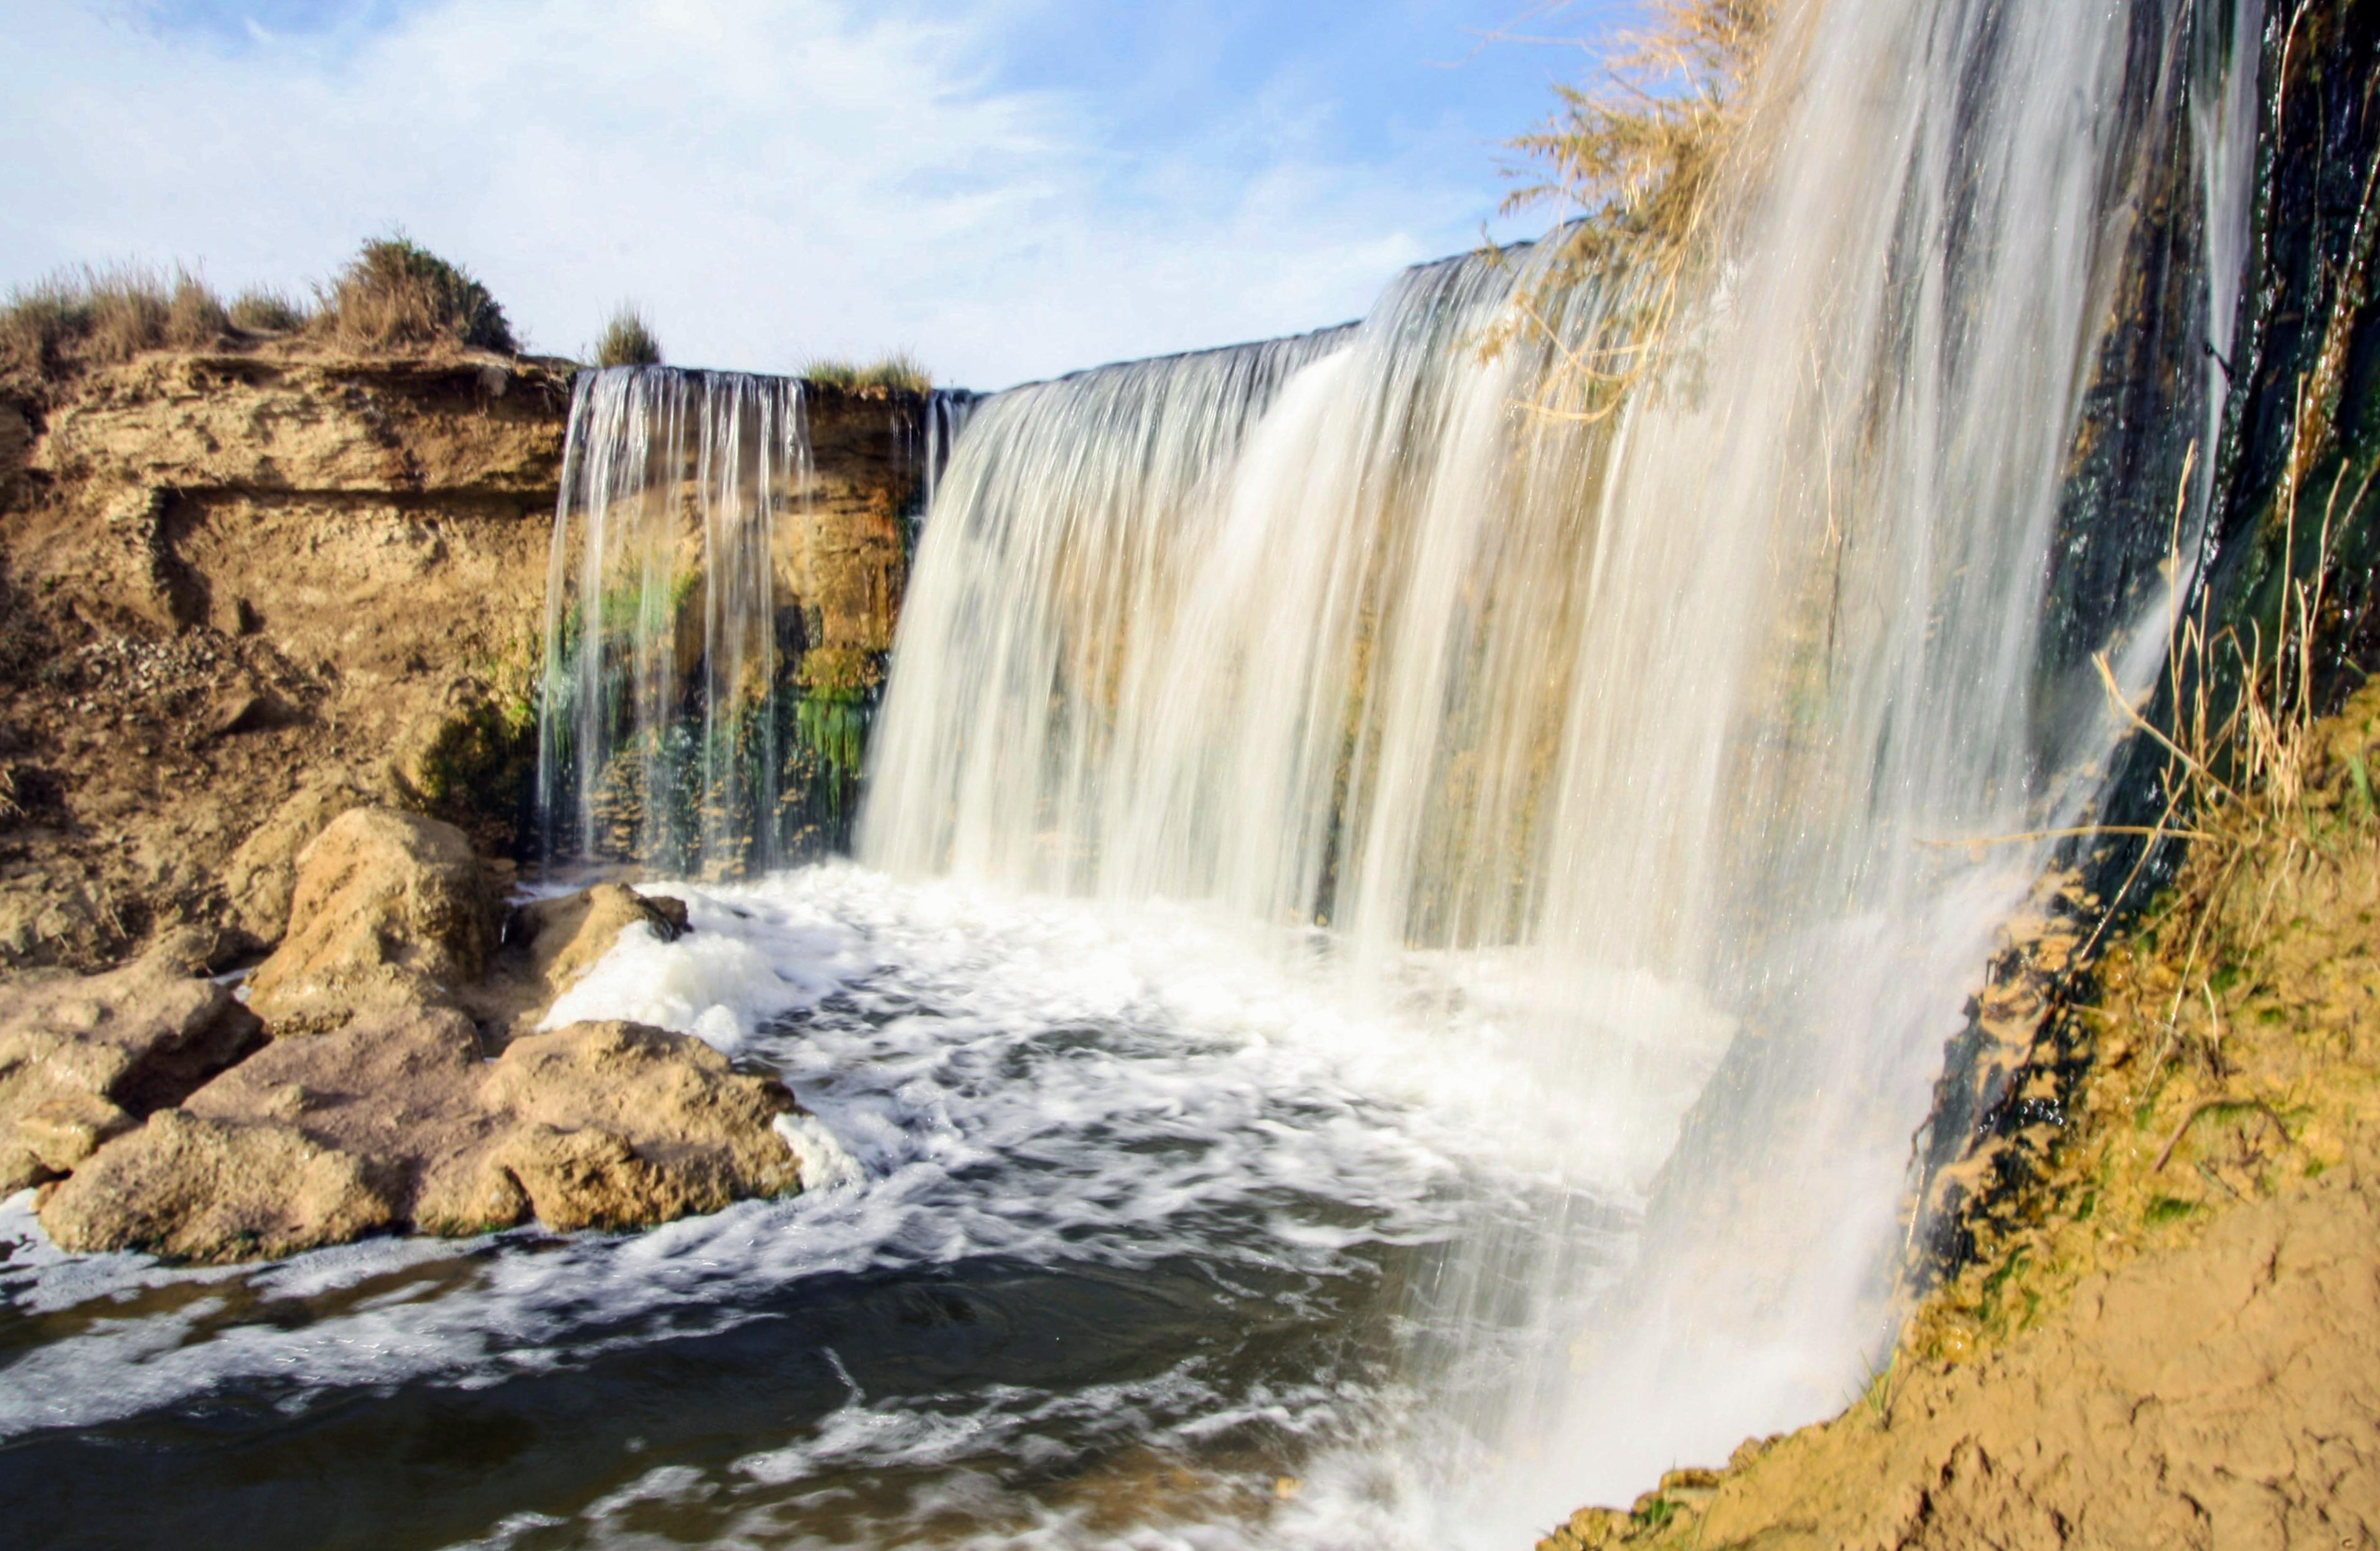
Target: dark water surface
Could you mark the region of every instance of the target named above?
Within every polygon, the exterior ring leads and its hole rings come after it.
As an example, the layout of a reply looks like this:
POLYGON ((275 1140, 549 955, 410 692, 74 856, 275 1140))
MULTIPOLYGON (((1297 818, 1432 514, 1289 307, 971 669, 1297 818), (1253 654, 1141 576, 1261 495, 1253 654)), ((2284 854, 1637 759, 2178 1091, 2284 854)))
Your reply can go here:
POLYGON ((857 870, 834 867, 696 898, 697 932, 616 956, 577 991, 582 1005, 693 1028, 786 1078, 848 1151, 863 1180, 636 1235, 366 1243, 254 1268, 170 1270, 136 1256, 64 1257, 39 1238, 21 1198, 0 1221, 0 1515, 8 1543, 26 1545, 337 1546, 1218 1543, 1257 1537, 1317 1453, 1353 1446, 1405 1403, 1413 1297, 1463 1218, 1526 1209, 1461 1155, 1457 1131, 1346 1077, 1348 1050, 1378 1054, 1382 1038, 1178 922, 1122 931, 1084 909, 906 892, 857 870))

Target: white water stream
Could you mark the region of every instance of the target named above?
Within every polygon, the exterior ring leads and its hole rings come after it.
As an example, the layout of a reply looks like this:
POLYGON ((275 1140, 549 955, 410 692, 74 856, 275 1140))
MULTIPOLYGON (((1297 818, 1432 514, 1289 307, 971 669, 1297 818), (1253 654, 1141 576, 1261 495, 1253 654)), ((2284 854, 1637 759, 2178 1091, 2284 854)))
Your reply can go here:
MULTIPOLYGON (((1530 1074, 1511 1133, 1566 1133, 1534 1163, 1645 1218, 1622 1265, 1583 1264, 1560 1219, 1474 1232, 1413 1308, 1436 1363, 1419 1541, 1518 1545, 1571 1502, 1628 1499, 1659 1472, 1840 1407, 1890 1339, 1912 1132, 1997 934, 2050 856, 2048 841, 1966 845, 2086 822, 2118 726, 2102 700, 2045 694, 2041 643, 2066 468, 2149 173, 2143 131, 2190 94, 2216 348, 2230 338, 2252 138, 2257 7, 2092 0, 1835 0, 1786 10, 1750 134, 1760 149, 1714 283, 1684 309, 1679 359, 1610 419, 1586 427, 1531 411, 1552 350, 1479 351, 1513 278, 1476 258, 1414 272, 1354 332, 1093 372, 994 398, 959 444, 923 543, 879 735, 861 854, 901 877, 955 877, 1115 902, 1198 899, 1255 921, 1326 923, 1342 948, 1350 1002, 1416 951, 1496 958, 1521 1008, 1506 1033, 1530 1074)), ((2162 593, 2097 600, 2099 642, 2135 688, 2155 671, 2167 624, 2162 593)), ((1562 342, 1591 350, 1622 275, 1571 295, 1562 342)))

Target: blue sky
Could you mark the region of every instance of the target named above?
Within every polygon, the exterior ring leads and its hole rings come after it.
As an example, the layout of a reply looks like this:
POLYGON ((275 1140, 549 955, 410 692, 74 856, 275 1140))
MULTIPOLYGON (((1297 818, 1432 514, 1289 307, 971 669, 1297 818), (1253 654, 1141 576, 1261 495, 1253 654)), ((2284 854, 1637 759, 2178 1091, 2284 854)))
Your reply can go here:
MULTIPOLYGON (((1495 221, 1501 140, 1526 128, 1588 61, 1579 49, 1481 42, 1528 0, 1200 0, 1136 6, 1066 0, 0 0, 8 112, 0 122, 0 285, 87 261, 188 261, 225 292, 259 282, 296 289, 330 273, 362 236, 396 225, 482 274, 537 349, 575 351, 623 297, 644 304, 675 361, 781 371, 819 357, 912 348, 941 380, 987 388, 1111 359, 1310 328, 1358 314, 1399 267, 1543 224, 1495 221)), ((1532 29, 1590 36, 1633 12, 1631 0, 1576 0, 1532 29)))

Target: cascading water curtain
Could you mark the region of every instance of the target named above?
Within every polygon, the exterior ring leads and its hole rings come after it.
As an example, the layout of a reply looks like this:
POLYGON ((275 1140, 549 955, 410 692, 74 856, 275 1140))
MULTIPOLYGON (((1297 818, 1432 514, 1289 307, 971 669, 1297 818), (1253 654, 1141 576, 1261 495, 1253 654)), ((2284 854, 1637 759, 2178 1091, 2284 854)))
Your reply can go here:
POLYGON ((1570 363, 1631 338, 1647 276, 1607 273, 1570 286, 1515 334, 1506 304, 1545 257, 1492 255, 1414 271, 1355 328, 1291 342, 1108 369, 991 399, 960 442, 924 535, 879 730, 861 853, 885 867, 1109 897, 1205 899, 1261 922, 1329 927, 1356 986, 1524 987, 1496 1038, 1527 1063, 1542 1110, 1511 1127, 1538 1136, 1558 1204, 1480 1226, 1415 1291, 1414 1367, 1435 1431, 1409 1471, 1442 1539, 1517 1545, 1586 1496, 1625 1500, 1661 1471, 1840 1407, 1889 1337, 1912 1131, 1999 929, 2052 859, 2050 832, 2089 822, 2119 728, 2090 662, 2103 652, 2128 688, 2153 678, 2204 491, 2172 520, 2182 469, 2224 424, 2212 356, 2228 352, 2249 205, 2260 10, 2253 0, 1833 0, 1785 7, 1754 98, 1744 169, 1653 371, 1607 417, 1546 412, 1570 363), (2166 345, 2155 436, 2112 487, 2069 478, 2104 432, 2088 407, 2119 331, 2166 345))
POLYGON ((556 860, 635 861, 666 871, 718 874, 776 865, 782 854, 785 747, 796 697, 785 675, 798 657, 798 610, 781 606, 776 551, 783 515, 806 498, 812 474, 801 386, 792 380, 645 367, 582 373, 574 391, 549 576, 538 795, 546 855, 556 860))

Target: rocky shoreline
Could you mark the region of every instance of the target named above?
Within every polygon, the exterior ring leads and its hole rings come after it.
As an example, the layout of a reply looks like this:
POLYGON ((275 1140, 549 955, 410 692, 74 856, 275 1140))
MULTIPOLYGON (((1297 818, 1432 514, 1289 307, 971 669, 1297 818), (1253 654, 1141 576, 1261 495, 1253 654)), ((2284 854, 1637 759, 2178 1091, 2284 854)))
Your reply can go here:
POLYGON ((337 817, 300 856, 287 935, 246 982, 247 1000, 196 972, 188 936, 168 939, 134 965, 97 976, 32 975, 0 990, 0 1191, 36 1186, 39 1219, 59 1246, 77 1252, 135 1250, 197 1264, 276 1257, 388 1230, 468 1236, 538 1220, 553 1230, 632 1228, 802 1188, 798 1157, 777 1121, 801 1112, 781 1083, 738 1072, 699 1038, 623 1022, 542 1026, 543 1010, 627 929, 674 937, 686 928, 683 903, 609 884, 504 912, 493 882, 454 826, 383 808, 356 807, 337 817))

